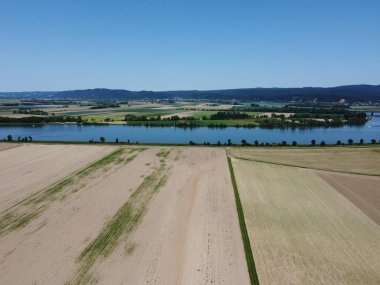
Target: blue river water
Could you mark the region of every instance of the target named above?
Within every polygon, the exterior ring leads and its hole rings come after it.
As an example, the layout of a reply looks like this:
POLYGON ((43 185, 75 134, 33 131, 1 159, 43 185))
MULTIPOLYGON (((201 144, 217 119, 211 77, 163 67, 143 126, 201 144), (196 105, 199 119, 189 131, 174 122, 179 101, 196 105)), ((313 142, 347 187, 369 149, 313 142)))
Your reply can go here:
POLYGON ((322 140, 329 144, 334 144, 340 139, 344 144, 349 139, 353 139, 355 143, 362 139, 369 143, 371 139, 380 140, 380 113, 377 113, 372 119, 362 126, 356 126, 352 127, 346 126, 338 128, 278 129, 246 128, 241 128, 229 127, 220 129, 214 128, 201 127, 193 129, 189 129, 170 127, 155 127, 114 125, 94 126, 87 126, 72 124, 52 124, 40 126, 0 126, 0 139, 6 138, 10 134, 15 140, 19 137, 30 136, 35 140, 56 141, 88 141, 92 139, 98 141, 103 136, 109 142, 114 142, 117 137, 122 143, 130 139, 130 142, 149 143, 189 143, 189 141, 193 141, 197 143, 202 143, 206 142, 217 143, 218 139, 222 144, 229 139, 234 143, 240 144, 242 139, 246 139, 250 144, 257 140, 261 143, 278 143, 284 141, 290 142, 295 141, 300 144, 309 144, 313 139, 318 143, 322 140))

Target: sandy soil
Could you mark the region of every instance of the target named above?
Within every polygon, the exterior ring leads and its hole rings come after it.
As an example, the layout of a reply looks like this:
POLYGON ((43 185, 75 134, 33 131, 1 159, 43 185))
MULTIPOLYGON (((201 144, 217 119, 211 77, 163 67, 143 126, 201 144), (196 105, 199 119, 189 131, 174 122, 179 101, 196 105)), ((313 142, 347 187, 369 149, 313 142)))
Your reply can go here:
POLYGON ((74 284, 83 267, 78 258, 95 241, 101 236, 123 207, 131 201, 143 202, 142 221, 130 232, 124 232, 116 242, 116 247, 105 255, 97 256, 95 262, 91 264, 88 282, 96 281, 102 284, 249 284, 249 280, 233 194, 224 149, 190 148, 170 148, 170 156, 161 155, 162 148, 152 147, 141 152, 125 152, 124 157, 135 159, 109 165, 80 180, 74 185, 67 185, 55 199, 47 201, 48 207, 36 218, 24 227, 9 232, 0 236, 0 275, 4 284, 74 284), (160 165, 163 170, 161 176, 167 177, 166 184, 148 185, 157 178, 151 174, 156 172, 160 165), (149 200, 146 192, 157 187, 158 192, 149 200))
POLYGON ((380 263, 378 251, 380 247, 380 227, 344 197, 311 170, 233 159, 233 164, 242 203, 260 284, 380 284, 380 263))
POLYGON ((0 151, 2 151, 17 147, 21 146, 21 144, 11 143, 0 143, 0 151))
POLYGON ((224 150, 186 148, 181 151, 177 150, 172 153, 178 160, 169 161, 170 175, 166 185, 162 188, 149 208, 147 215, 138 229, 129 240, 130 244, 135 244, 136 248, 128 258, 122 247, 117 251, 106 261, 98 265, 97 271, 102 284, 223 284, 249 284, 247 269, 232 189, 224 150))
MULTIPOLYGON (((0 212, 4 210, 12 204, 35 192, 40 190, 57 181, 63 178, 69 174, 85 166, 91 162, 111 152, 115 148, 108 146, 92 146, 70 145, 52 145, 30 144, 25 144, 19 147, 10 149, 4 151, 0 151, 0 179, 1 183, 0 192, 0 212)), ((1 149, 4 144, 0 144, 1 149)), ((12 146, 17 146, 17 144, 12 144, 12 146)))
POLYGON ((326 170, 353 173, 373 175, 380 175, 380 146, 375 146, 373 147, 335 147, 291 148, 287 147, 283 148, 230 148, 229 152, 233 157, 250 159, 258 161, 268 162, 289 165, 326 170))
POLYGON ((112 216, 131 194, 131 189, 136 187, 142 180, 141 174, 146 170, 145 161, 151 159, 153 152, 142 152, 132 161, 125 165, 114 165, 106 171, 101 169, 80 182, 81 189, 77 190, 78 185, 73 185, 65 188, 63 194, 67 196, 51 201, 49 207, 43 214, 23 228, 18 229, 0 237, 0 274, 5 284, 65 284, 70 281, 77 268, 77 258, 86 247, 90 241, 96 237, 103 227, 105 222, 112 216))
POLYGON ((324 171, 316 171, 319 177, 320 177, 335 189, 349 200, 375 222, 380 226, 380 177, 366 176, 362 176, 349 174, 345 174, 335 173, 324 171))

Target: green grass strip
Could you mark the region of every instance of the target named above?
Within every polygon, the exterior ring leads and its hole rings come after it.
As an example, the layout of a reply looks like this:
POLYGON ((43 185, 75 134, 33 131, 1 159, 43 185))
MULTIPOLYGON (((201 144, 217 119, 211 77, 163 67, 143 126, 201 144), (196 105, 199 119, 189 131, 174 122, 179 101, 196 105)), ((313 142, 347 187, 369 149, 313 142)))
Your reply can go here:
POLYGON ((256 270, 255 264, 251 247, 247 229, 246 226, 243 210, 238 190, 236 181, 232 164, 230 157, 227 157, 231 178, 232 183, 234 191, 237 210, 242 237, 246 258, 247 264, 250 280, 252 285, 258 285, 259 283, 258 276, 256 270))

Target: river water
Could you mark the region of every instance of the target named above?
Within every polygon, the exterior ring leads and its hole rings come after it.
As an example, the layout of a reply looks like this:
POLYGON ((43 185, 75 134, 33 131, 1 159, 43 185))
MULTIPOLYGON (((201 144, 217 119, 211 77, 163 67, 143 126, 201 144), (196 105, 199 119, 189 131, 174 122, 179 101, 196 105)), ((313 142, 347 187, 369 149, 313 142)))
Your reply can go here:
POLYGON ((242 138, 252 144, 256 139, 260 142, 277 143, 284 141, 291 142, 296 141, 300 144, 309 144, 314 139, 318 143, 322 140, 329 144, 333 144, 340 140, 345 144, 350 138, 357 142, 363 138, 367 143, 372 139, 380 140, 380 113, 376 113, 372 120, 368 121, 365 125, 352 127, 346 126, 338 128, 278 129, 246 128, 240 128, 230 127, 218 129, 214 128, 200 127, 195 129, 170 127, 156 127, 113 125, 95 126, 85 126, 73 124, 60 124, 37 126, 0 126, 0 139, 6 138, 10 134, 15 140, 19 137, 30 136, 35 140, 58 141, 88 141, 93 139, 97 142, 101 136, 105 137, 106 141, 113 142, 117 138, 123 142, 127 141, 145 143, 189 143, 189 141, 193 141, 197 143, 202 143, 206 142, 215 143, 219 140, 222 144, 231 138, 232 143, 241 143, 242 138))

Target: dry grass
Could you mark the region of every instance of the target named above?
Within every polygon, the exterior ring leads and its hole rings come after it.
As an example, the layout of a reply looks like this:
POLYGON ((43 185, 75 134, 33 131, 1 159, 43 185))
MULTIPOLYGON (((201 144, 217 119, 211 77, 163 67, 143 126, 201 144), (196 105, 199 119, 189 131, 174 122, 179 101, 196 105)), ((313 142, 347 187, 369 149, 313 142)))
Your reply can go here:
POLYGON ((236 178, 252 248, 260 284, 380 284, 380 262, 378 252, 380 245, 380 229, 378 225, 326 183, 312 171, 305 169, 253 162, 244 160, 233 159, 236 178))
POLYGON ((294 166, 317 169, 351 173, 373 175, 380 175, 380 146, 374 147, 337 147, 289 148, 231 148, 229 151, 230 155, 237 158, 242 158, 257 161, 294 166))

